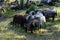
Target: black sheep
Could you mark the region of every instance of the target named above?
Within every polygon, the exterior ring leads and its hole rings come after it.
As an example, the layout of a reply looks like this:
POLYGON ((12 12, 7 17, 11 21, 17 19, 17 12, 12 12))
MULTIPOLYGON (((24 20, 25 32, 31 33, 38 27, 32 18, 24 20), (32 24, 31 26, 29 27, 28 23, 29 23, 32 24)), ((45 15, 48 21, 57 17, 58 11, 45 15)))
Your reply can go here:
MULTIPOLYGON (((23 16, 18 14, 16 15, 14 15, 13 20, 13 22, 11 22, 13 26, 14 23, 14 25, 19 24, 25 29, 25 32, 27 32, 27 30, 32 30, 31 28, 32 26, 33 25, 25 26, 29 24, 26 23, 25 17, 26 15, 23 16), (28 28, 29 28, 30 29, 28 29, 28 28)), ((31 31, 31 32, 32 32, 33 31, 31 31)))
POLYGON ((43 10, 45 11, 42 11, 43 15, 47 18, 45 19, 52 18, 54 22, 55 16, 57 16, 57 12, 47 10, 43 10))
POLYGON ((24 26, 24 24, 26 21, 24 16, 20 15, 14 15, 12 24, 21 24, 19 25, 24 26))

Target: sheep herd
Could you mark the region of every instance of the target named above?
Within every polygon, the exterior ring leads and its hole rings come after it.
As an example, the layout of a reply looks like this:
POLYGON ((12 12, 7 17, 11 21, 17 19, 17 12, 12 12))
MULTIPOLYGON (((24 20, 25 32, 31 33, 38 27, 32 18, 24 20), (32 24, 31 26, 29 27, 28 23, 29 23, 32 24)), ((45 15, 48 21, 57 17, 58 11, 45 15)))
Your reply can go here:
POLYGON ((50 18, 54 19, 52 20, 53 22, 56 15, 57 17, 57 11, 55 9, 51 9, 41 10, 37 9, 32 11, 27 10, 25 15, 20 15, 18 14, 14 15, 13 20, 11 23, 12 24, 16 24, 14 25, 18 24, 22 25, 20 26, 25 28, 25 32, 29 31, 27 30, 31 31, 32 34, 33 30, 36 30, 37 27, 38 29, 39 30, 42 26, 43 24, 45 29, 47 20, 46 19, 50 18))

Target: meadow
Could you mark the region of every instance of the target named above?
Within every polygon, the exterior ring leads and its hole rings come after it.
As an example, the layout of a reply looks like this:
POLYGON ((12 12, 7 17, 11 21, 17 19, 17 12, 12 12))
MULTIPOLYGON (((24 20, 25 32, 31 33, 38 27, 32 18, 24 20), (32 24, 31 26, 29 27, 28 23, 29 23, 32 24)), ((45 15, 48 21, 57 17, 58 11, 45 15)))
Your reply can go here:
MULTIPOLYGON (((25 29, 22 29, 19 25, 13 26, 9 24, 12 20, 13 18, 14 17, 1 19, 0 17, 1 21, 0 19, 0 40, 60 40, 60 7, 57 7, 57 14, 58 14, 56 18, 55 17, 55 21, 49 20, 48 22, 47 20, 46 27, 44 28, 39 29, 39 31, 37 30, 34 31, 34 33, 27 33, 23 30, 25 29)), ((25 10, 21 10, 19 11, 14 12, 20 14, 22 15, 25 14, 25 10)))

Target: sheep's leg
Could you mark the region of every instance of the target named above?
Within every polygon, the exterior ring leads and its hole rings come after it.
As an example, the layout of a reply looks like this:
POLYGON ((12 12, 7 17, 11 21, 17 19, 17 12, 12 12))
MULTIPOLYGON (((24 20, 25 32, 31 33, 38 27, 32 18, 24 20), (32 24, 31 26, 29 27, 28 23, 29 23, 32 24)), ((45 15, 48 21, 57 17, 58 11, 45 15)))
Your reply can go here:
POLYGON ((46 28, 46 23, 44 21, 44 28, 46 28))
POLYGON ((33 32, 33 27, 34 26, 30 27, 30 30, 32 34, 33 32))
POLYGON ((43 25, 39 25, 38 30, 42 28, 40 27, 43 25))
POLYGON ((32 33, 33 33, 32 29, 31 32, 32 33))
POLYGON ((55 17, 54 16, 53 17, 52 16, 53 22, 55 17))
POLYGON ((25 26, 25 32, 27 32, 27 28, 25 26))
POLYGON ((41 27, 40 23, 39 22, 37 29, 39 30, 41 27))
POLYGON ((40 29, 42 26, 43 25, 40 25, 40 29))

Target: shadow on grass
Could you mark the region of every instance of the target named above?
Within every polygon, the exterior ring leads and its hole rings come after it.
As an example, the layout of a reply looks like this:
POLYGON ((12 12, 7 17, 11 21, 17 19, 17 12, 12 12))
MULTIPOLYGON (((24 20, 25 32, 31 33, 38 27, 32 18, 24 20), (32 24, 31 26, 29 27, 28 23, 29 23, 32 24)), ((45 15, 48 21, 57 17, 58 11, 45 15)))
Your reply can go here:
POLYGON ((15 34, 20 35, 16 38, 13 39, 15 40, 26 40, 26 35, 25 37, 26 34, 23 28, 19 25, 10 25, 10 27, 8 27, 8 30, 12 30, 15 34))
POLYGON ((8 19, 4 17, 0 17, 0 22, 5 21, 8 19))
POLYGON ((48 21, 46 24, 46 29, 50 31, 58 30, 58 24, 60 24, 60 20, 56 20, 54 21, 48 21), (57 27, 56 28, 56 26, 57 26, 57 27))
POLYGON ((44 29, 49 30, 47 32, 43 32, 43 33, 35 34, 34 33, 32 34, 32 33, 26 33, 25 30, 20 25, 14 25, 13 27, 12 25, 9 25, 8 29, 14 31, 15 34, 18 34, 19 36, 23 36, 24 34, 25 38, 19 38, 14 40, 59 40, 60 39, 60 30, 58 29, 58 26, 56 28, 55 25, 57 25, 60 24, 60 20, 55 20, 53 23, 52 21, 49 21, 46 23, 46 28, 44 29), (58 30, 59 30, 59 31, 58 30))

